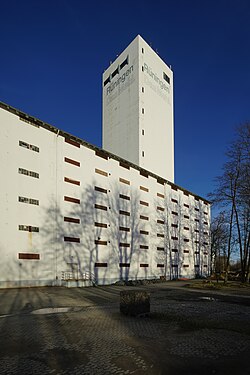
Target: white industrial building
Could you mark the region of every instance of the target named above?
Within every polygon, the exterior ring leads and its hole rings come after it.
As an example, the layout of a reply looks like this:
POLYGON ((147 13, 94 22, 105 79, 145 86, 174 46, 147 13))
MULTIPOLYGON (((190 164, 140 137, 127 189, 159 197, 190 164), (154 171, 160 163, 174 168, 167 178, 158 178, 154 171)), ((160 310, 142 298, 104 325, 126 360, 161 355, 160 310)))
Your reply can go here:
POLYGON ((73 284, 84 285, 94 281, 99 284, 109 284, 118 280, 166 277, 168 279, 184 277, 207 276, 210 268, 210 243, 209 238, 210 206, 208 201, 174 184, 173 127, 173 72, 146 43, 139 35, 131 44, 104 73, 103 84, 103 150, 3 103, 0 103, 0 166, 1 170, 0 201, 1 208, 0 229, 0 287, 73 284))

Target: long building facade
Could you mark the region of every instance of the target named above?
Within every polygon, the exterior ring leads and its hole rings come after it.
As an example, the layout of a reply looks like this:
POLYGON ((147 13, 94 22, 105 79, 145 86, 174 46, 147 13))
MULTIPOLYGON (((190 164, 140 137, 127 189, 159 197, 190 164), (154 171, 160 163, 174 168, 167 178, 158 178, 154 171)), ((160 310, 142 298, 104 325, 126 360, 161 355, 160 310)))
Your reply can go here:
POLYGON ((207 276, 210 268, 210 249, 209 238, 210 206, 208 201, 155 174, 54 127, 5 104, 0 103, 0 158, 1 168, 0 203, 1 207, 0 230, 0 287, 48 285, 65 285, 65 281, 72 279, 83 285, 90 280, 102 285, 121 280, 165 277, 169 279, 184 277, 207 276))
POLYGON ((210 273, 210 205, 208 201, 174 184, 173 78, 173 72, 141 37, 137 36, 103 74, 103 150, 4 103, 0 103, 0 168, 1 172, 0 197, 1 214, 0 219, 0 287, 51 285, 83 286, 95 283, 102 285, 113 283, 119 280, 164 278, 168 279, 202 277, 210 273))

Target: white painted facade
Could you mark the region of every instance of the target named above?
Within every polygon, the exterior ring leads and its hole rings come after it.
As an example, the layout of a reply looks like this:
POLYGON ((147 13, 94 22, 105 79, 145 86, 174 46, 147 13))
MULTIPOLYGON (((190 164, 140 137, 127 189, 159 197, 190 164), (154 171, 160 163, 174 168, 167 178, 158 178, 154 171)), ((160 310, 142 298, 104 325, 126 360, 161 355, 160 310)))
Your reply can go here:
POLYGON ((87 143, 2 103, 0 107, 0 166, 1 170, 0 199, 1 212, 0 221, 0 287, 47 285, 63 285, 67 276, 66 272, 78 281, 78 285, 84 285, 88 275, 93 275, 98 284, 107 284, 123 279, 158 278, 163 275, 167 278, 203 276, 208 275, 210 266, 209 234, 210 212, 209 202, 155 174, 87 143))
POLYGON ((174 138, 173 115, 173 72, 143 39, 138 35, 132 42, 116 59, 103 74, 103 148, 117 155, 174 183, 174 138))

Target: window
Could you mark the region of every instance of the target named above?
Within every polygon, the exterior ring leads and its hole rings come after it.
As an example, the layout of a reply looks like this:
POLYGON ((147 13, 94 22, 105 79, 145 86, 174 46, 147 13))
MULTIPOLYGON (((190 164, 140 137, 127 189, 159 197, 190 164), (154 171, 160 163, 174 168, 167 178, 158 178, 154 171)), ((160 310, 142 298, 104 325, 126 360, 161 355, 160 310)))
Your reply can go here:
POLYGON ((145 112, 143 107, 142 110, 142 114, 146 113, 145 112))
POLYGON ((107 228, 107 224, 96 222, 95 221, 95 225, 94 223, 95 227, 107 228))
POLYGON ((119 243, 119 246, 122 247, 130 247, 130 244, 128 243, 119 243))
POLYGON ((140 204, 145 206, 149 206, 149 203, 144 201, 140 200, 140 204))
POLYGON ((80 219, 76 218, 68 217, 64 217, 64 222, 68 222, 73 223, 80 224, 80 219))
POLYGON ((80 181, 74 180, 70 178, 66 177, 64 177, 64 182, 70 183, 76 185, 80 186, 80 181))
POLYGON ((81 243, 80 242, 80 238, 72 237, 64 237, 64 241, 67 242, 81 243))
POLYGON ((162 225, 166 223, 162 220, 157 220, 158 225, 159 224, 163 224, 162 225))
POLYGON ((119 267, 130 267, 130 263, 119 263, 119 267))
POLYGON ((140 190, 147 192, 149 192, 149 189, 143 186, 140 186, 140 190))
POLYGON ((149 219, 149 217, 142 215, 140 215, 140 219, 148 221, 149 219))
POLYGON ((184 264, 183 266, 184 268, 188 268, 190 266, 188 264, 184 264))
POLYGON ((80 148, 80 144, 77 142, 69 138, 66 138, 65 136, 65 142, 78 148, 80 148))
POLYGON ((102 175, 107 177, 108 175, 108 173, 102 170, 95 168, 95 173, 102 175))
POLYGON ((178 237, 174 236, 171 236, 171 239, 174 240, 178 240, 178 237))
POLYGON ((80 162, 74 160, 66 157, 64 159, 65 162, 73 165, 76 166, 80 167, 80 162))
POLYGON ((140 175, 144 177, 148 178, 148 172, 144 171, 145 170, 140 170, 140 175))
POLYGON ((195 222, 199 222, 199 219, 195 219, 195 222))
POLYGON ((19 141, 19 146, 23 147, 30 150, 37 152, 39 152, 39 147, 35 146, 36 145, 29 144, 23 141, 19 141))
POLYGON ((106 193, 107 195, 107 189, 102 188, 97 186, 95 186, 95 191, 102 192, 102 193, 106 193))
POLYGON ((165 198, 164 194, 158 193, 157 192, 157 196, 164 199, 165 198))
POLYGON ((169 85, 170 83, 170 79, 168 75, 164 72, 163 71, 163 76, 164 80, 166 80, 169 85))
POLYGON ((39 232, 39 227, 32 226, 28 225, 19 225, 19 230, 22 231, 35 232, 39 232))
POLYGON ((108 156, 107 153, 102 150, 96 150, 95 153, 95 155, 104 159, 108 160, 108 156))
POLYGON ((171 224, 171 227, 176 228, 178 228, 178 224, 171 224))
POLYGON ((194 231, 195 233, 199 233, 199 230, 195 229, 194 231))
POLYGON ((110 81, 111 83, 110 75, 104 82, 104 86, 106 86, 110 81))
POLYGON ((121 69, 129 63, 128 55, 125 60, 120 64, 120 69, 121 69))
POLYGON ((199 208, 195 208, 195 211, 199 212, 199 208))
POLYGON ((164 185, 165 183, 163 179, 157 178, 157 183, 160 183, 158 184, 164 185))
POLYGON ((146 264, 143 263, 139 265, 141 266, 139 267, 144 268, 146 268, 150 265, 146 264))
POLYGON ((107 263, 102 263, 96 262, 94 266, 97 267, 107 267, 107 263))
POLYGON ((140 234, 149 235, 149 232, 144 230, 140 230, 140 234))
POLYGON ((142 53, 144 53, 144 48, 142 48, 142 53))
POLYGON ((36 260, 40 260, 40 254, 32 253, 19 253, 18 255, 18 259, 36 260))
POLYGON ((157 206, 157 210, 161 211, 165 211, 165 208, 160 206, 157 206))
POLYGON ((204 215, 208 215, 208 212, 204 212, 204 215))
POLYGON ((96 240, 93 242, 97 245, 107 245, 107 241, 97 240, 96 240))
POLYGON ((126 195, 120 194, 119 193, 119 197, 125 200, 130 200, 130 197, 126 195))
POLYGON ((208 222, 204 222, 204 225, 208 225, 208 222))
POLYGON ((188 215, 184 215, 184 217, 185 219, 189 219, 190 217, 188 215))
POLYGON ((38 128, 39 128, 39 125, 34 122, 38 122, 40 121, 36 119, 32 119, 28 116, 26 115, 23 116, 27 116, 25 118, 20 116, 19 117, 20 120, 25 122, 38 128))
POLYGON ((120 166, 129 170, 130 170, 130 167, 127 163, 123 162, 119 162, 119 164, 120 166))
POLYGON ((179 250, 175 248, 171 250, 173 251, 171 252, 177 253, 178 251, 179 250))
POLYGON ((186 191, 184 191, 184 195, 187 196, 189 196, 189 193, 186 191))
POLYGON ((122 178, 119 178, 119 180, 120 182, 125 184, 130 185, 130 181, 122 178))
POLYGON ((164 247, 157 247, 157 251, 164 251, 164 247))
POLYGON ((157 267, 160 268, 164 268, 164 264, 157 264, 157 267))
POLYGON ((142 65, 142 71, 144 71, 144 67, 142 65))
POLYGON ((184 241, 185 242, 189 242, 190 240, 185 238, 184 241))
POLYGON ((205 242, 202 244, 207 245, 208 245, 208 242, 205 242))
POLYGON ((185 227, 184 225, 184 230, 189 230, 189 227, 185 227))
POLYGON ((18 171, 19 174, 23 174, 31 177, 38 178, 39 178, 39 173, 38 173, 31 171, 21 168, 19 168, 18 171))
POLYGON ((189 208, 189 205, 188 204, 184 204, 184 207, 189 208))
POLYGON ((185 250, 182 252, 186 253, 189 253, 189 250, 185 250))
POLYGON ((174 211, 172 211, 172 215, 178 216, 178 213, 174 211))
POLYGON ((176 186, 172 185, 171 184, 171 189, 177 191, 178 191, 178 188, 176 186))
POLYGON ((177 200, 172 198, 171 201, 174 203, 178 203, 178 201, 177 200))
POLYGON ((119 210, 119 212, 121 215, 130 216, 130 212, 124 211, 123 210, 119 210))
POLYGON ((164 238, 164 234, 160 233, 157 233, 157 237, 162 238, 164 238))
POLYGON ((35 205, 39 205, 39 200, 34 199, 20 196, 18 198, 19 202, 31 204, 35 205))
POLYGON ((140 249, 149 249, 149 246, 147 245, 140 245, 140 249))
POLYGON ((73 203, 80 204, 80 199, 75 198, 67 196, 64 196, 64 201, 70 202, 73 203))
POLYGON ((119 229, 121 231, 130 232, 130 228, 126 227, 124 227, 120 226, 119 229))
POLYGON ((107 211, 107 207, 99 204, 95 204, 95 206, 94 207, 101 210, 107 211))
POLYGON ((142 87, 142 93, 144 93, 144 87, 142 87))
POLYGON ((142 151, 142 157, 146 156, 145 155, 144 151, 142 151))

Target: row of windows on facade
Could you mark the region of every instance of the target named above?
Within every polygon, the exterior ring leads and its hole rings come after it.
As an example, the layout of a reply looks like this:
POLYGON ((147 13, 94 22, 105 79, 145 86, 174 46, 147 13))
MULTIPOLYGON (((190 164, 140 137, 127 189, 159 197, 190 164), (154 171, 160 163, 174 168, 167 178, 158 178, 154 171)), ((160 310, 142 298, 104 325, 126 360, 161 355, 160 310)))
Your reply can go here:
MULTIPOLYGON (((25 142, 23 141, 19 141, 19 146, 29 149, 33 151, 39 152, 39 147, 25 142)), ((19 173, 25 174, 34 177, 39 178, 39 174, 35 172, 26 170, 19 167, 19 173)), ((72 165, 80 167, 80 162, 70 158, 66 157, 65 156, 64 161, 72 165)), ((99 150, 95 151, 96 155, 105 159, 109 159, 107 155, 103 150, 99 150)), ((80 148, 80 144, 77 142, 68 138, 65 138, 65 142, 80 148)), ((80 181, 78 181, 65 177, 65 182, 74 183, 72 184, 80 185, 80 181)), ((102 170, 96 168, 94 173, 98 173, 104 176, 111 175, 106 172, 102 170)), ((123 162, 120 162, 119 165, 127 169, 131 169, 129 165, 123 162)), ((120 182, 130 185, 130 181, 126 180, 127 179, 119 178, 120 182)), ((148 173, 145 171, 140 171, 140 174, 144 176, 144 177, 148 177, 148 173)), ((171 186, 172 189, 177 191, 178 189, 176 186, 172 185, 171 186)), ((149 192, 149 189, 144 187, 139 187, 143 190, 149 192)), ((163 194, 158 193, 157 196, 164 198, 163 194)), ((172 202, 178 203, 178 201, 172 198, 172 202)), ((185 195, 189 196, 188 192, 184 191, 185 195)), ((184 204, 185 208, 189 206, 188 204, 184 204)), ((199 201, 199 197, 194 198, 199 201)), ((207 205, 207 202, 202 202, 206 205, 207 205)), ((144 130, 142 130, 143 136, 144 134, 144 130)), ((144 151, 142 151, 143 155, 144 157, 144 151)), ((162 181, 159 183, 164 184, 162 181)))

